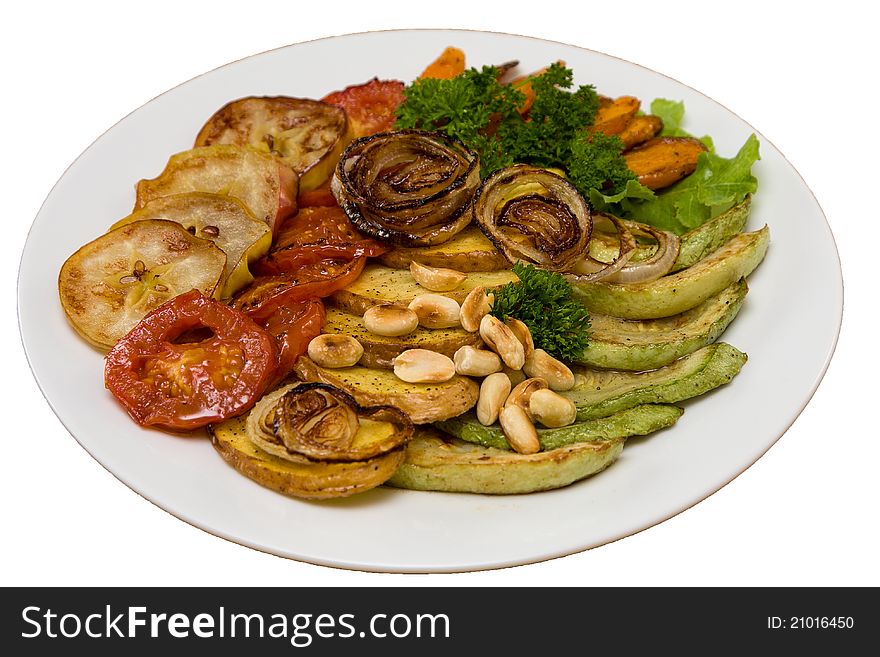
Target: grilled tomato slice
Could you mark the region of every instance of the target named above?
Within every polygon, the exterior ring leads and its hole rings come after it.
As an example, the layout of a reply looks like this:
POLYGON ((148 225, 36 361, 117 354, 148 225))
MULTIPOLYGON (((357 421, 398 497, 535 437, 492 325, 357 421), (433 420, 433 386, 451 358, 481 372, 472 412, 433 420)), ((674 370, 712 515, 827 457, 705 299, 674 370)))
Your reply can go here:
POLYGON ((155 198, 190 192, 206 192, 227 195, 241 200, 259 220, 263 221, 275 232, 283 219, 295 213, 297 208, 298 178, 296 172, 278 159, 269 154, 250 147, 242 148, 232 145, 217 145, 189 150, 172 156, 163 171, 157 178, 138 181, 135 210, 140 209, 155 198))
POLYGON ((70 322, 80 335, 97 347, 110 348, 136 325, 146 314, 180 293, 195 289, 208 297, 214 293, 224 274, 227 257, 213 242, 194 236, 178 223, 165 220, 143 220, 116 228, 82 247, 65 261, 59 275, 59 293, 62 306, 70 322))
POLYGON ((352 137, 345 111, 339 107, 315 100, 280 96, 276 97, 248 97, 230 102, 210 117, 197 136, 195 146, 207 146, 216 144, 249 145, 277 156, 300 176, 300 190, 306 191, 316 188, 329 178, 343 150, 352 137))
POLYGON ((404 83, 397 80, 381 80, 375 78, 363 84, 350 86, 342 90, 331 93, 323 98, 323 102, 338 106, 345 110, 355 137, 361 137, 392 130, 395 122, 397 109, 404 99, 404 83))
POLYGON ((265 391, 275 372, 277 354, 273 337, 240 312, 193 290, 170 300, 144 317, 107 355, 105 366, 105 385, 139 424, 174 430, 193 430, 243 413, 251 408, 265 391), (199 340, 202 332, 210 335, 199 340))
POLYGON ((232 306, 246 314, 259 323, 265 322, 280 308, 307 300, 326 297, 354 282, 364 269, 366 258, 361 257, 346 261, 327 259, 322 259, 310 264, 302 265, 294 272, 272 276, 260 276, 232 301, 232 306))
POLYGON ((253 280, 248 264, 267 253, 271 243, 271 232, 265 223, 256 219, 247 207, 237 199, 223 195, 195 192, 158 198, 148 203, 145 207, 114 224, 113 228, 148 219, 159 219, 177 222, 195 236, 213 241, 228 257, 218 297, 227 298, 253 280))

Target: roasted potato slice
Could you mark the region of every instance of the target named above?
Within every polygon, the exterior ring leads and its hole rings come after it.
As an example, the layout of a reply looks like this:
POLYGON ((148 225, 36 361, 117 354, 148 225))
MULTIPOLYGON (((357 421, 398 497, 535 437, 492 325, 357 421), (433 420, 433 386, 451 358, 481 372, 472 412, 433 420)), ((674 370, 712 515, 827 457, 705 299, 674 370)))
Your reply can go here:
POLYGON ((298 359, 294 369, 296 376, 303 381, 326 383, 342 389, 352 395, 361 406, 395 406, 408 415, 414 424, 425 424, 457 416, 473 407, 477 402, 479 391, 477 383, 469 378, 456 375, 450 380, 440 383, 407 383, 396 377, 391 370, 371 369, 359 366, 334 369, 321 368, 307 357, 303 356, 298 359))
MULTIPOLYGON (((372 306, 387 303, 408 304, 417 296, 425 293, 425 289, 416 282, 409 270, 394 269, 375 264, 366 265, 362 274, 355 282, 333 294, 332 298, 334 305, 347 312, 362 316, 365 311, 372 306)), ((519 280, 511 270, 470 273, 463 283, 453 291, 440 293, 461 303, 470 291, 479 285, 489 289, 501 286, 509 282, 519 280)))
POLYGON ((693 172, 696 168, 699 155, 707 150, 706 146, 698 139, 687 137, 656 137, 624 153, 624 158, 629 169, 636 174, 640 183, 653 190, 659 189, 672 185, 693 172))
POLYGON ((336 106, 310 99, 277 96, 273 97, 247 97, 230 102, 210 117, 197 136, 195 143, 196 147, 218 144, 248 145, 275 155, 299 175, 300 190, 305 192, 316 188, 329 179, 342 152, 353 136, 344 110, 336 106))
POLYGON ((218 293, 218 298, 228 298, 253 280, 248 264, 268 253, 272 238, 271 232, 265 223, 256 219, 245 205, 233 197, 214 194, 193 192, 154 199, 142 209, 117 222, 112 229, 138 221, 153 219, 173 221, 180 224, 195 236, 213 241, 227 256, 226 266, 218 293))
POLYGON ((275 234, 282 220, 297 211, 296 201, 298 190, 298 177, 295 171, 270 154, 251 148, 242 148, 231 145, 215 145, 182 152, 171 157, 164 170, 157 178, 138 181, 135 210, 141 209, 149 202, 160 197, 189 192, 207 192, 231 196, 243 202, 258 220, 264 221, 275 234))
POLYGON ((121 226, 85 245, 66 260, 59 273, 59 293, 62 306, 69 320, 78 333, 91 343, 102 348, 110 348, 125 335, 148 313, 175 296, 196 289, 206 296, 212 296, 223 276, 227 259, 225 254, 211 241, 194 236, 178 223, 164 220, 144 220, 121 226))
POLYGON ((358 364, 368 367, 392 369, 392 360, 401 353, 409 349, 425 349, 443 354, 451 358, 458 349, 466 345, 479 347, 483 344, 478 332, 471 333, 459 328, 437 329, 427 329, 420 327, 407 335, 392 337, 378 335, 369 331, 364 325, 361 317, 347 313, 335 308, 328 308, 323 333, 348 335, 353 337, 363 346, 364 352, 358 364))
POLYGON ((593 125, 589 127, 591 132, 602 132, 607 135, 616 135, 622 132, 640 108, 640 99, 630 96, 624 96, 614 99, 602 98, 593 125))
POLYGON ((524 455, 509 451, 484 447, 463 441, 430 427, 418 427, 414 438, 407 447, 405 461, 386 483, 395 487, 420 490, 490 494, 518 494, 560 488, 599 472, 613 463, 623 451, 624 439, 603 440, 575 444, 530 455, 524 455))
POLYGON ((444 267, 464 272, 484 272, 509 269, 511 264, 500 250, 499 251, 477 226, 469 226, 445 243, 433 246, 408 248, 396 247, 379 257, 379 261, 389 267, 407 270, 413 260, 430 267, 444 267))
POLYGON ((652 115, 638 115, 631 118, 622 131, 615 134, 623 141, 625 150, 654 138, 663 128, 663 122, 658 116, 652 115))
POLYGON ((367 491, 385 482, 396 470, 403 461, 405 448, 401 447, 384 455, 364 461, 295 463, 267 453, 256 447, 247 436, 244 418, 238 417, 210 427, 213 446, 224 460, 242 474, 263 486, 289 496, 313 499, 326 499, 344 497, 367 491))

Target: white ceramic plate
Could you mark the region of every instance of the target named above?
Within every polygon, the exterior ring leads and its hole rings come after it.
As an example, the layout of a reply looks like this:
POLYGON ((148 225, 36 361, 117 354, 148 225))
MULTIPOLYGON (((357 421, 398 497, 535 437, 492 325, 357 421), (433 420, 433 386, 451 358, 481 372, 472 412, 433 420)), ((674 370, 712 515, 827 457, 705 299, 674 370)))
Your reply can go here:
POLYGON ((750 354, 748 363, 733 383, 692 402, 677 426, 649 437, 630 441, 618 463, 600 475, 561 490, 523 496, 495 497, 379 489, 351 499, 319 503, 285 498, 237 474, 216 455, 207 440, 183 438, 138 428, 102 386, 102 357, 69 328, 57 299, 57 273, 67 256, 131 210, 136 180, 157 175, 171 154, 189 148, 204 120, 228 100, 248 95, 277 94, 312 97, 375 77, 411 80, 448 44, 464 48, 470 66, 520 59, 522 71, 532 71, 560 58, 575 70, 575 83, 592 83, 603 94, 683 99, 687 108, 686 128, 696 134, 712 134, 719 153, 730 157, 755 128, 700 93, 646 68, 581 48, 523 37, 464 31, 396 31, 351 35, 295 45, 244 59, 196 78, 154 99, 108 130, 73 163, 50 194, 35 221, 24 250, 19 278, 19 316, 24 345, 36 378, 53 410, 80 444, 123 483, 177 517, 214 534, 257 549, 308 562, 367 570, 409 572, 473 570, 534 562, 595 547, 657 524, 712 494, 757 460, 788 428, 812 396, 830 360, 838 334, 842 309, 842 285, 839 261, 831 232, 815 199, 793 167, 760 133, 762 159, 754 169, 760 184, 748 229, 770 223, 772 242, 767 259, 750 279, 750 292, 741 313, 722 338, 750 354))

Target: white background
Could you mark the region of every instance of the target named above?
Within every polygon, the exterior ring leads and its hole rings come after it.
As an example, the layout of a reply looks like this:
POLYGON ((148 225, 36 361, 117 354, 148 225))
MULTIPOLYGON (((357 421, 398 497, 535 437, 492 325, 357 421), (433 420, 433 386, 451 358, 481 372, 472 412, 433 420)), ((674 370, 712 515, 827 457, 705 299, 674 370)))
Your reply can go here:
POLYGON ((565 3, 555 0, 527 3, 444 0, 440 2, 272 2, 263 0, 195 2, 154 0, 148 3, 32 2, 7 5, 0 29, 2 169, 2 336, 4 340, 2 466, 0 478, 0 585, 611 585, 880 585, 878 507, 880 503, 877 386, 877 225, 878 101, 876 66, 880 61, 875 22, 858 3, 685 2, 565 3), (179 521, 126 488, 87 455, 57 421, 36 386, 21 349, 15 310, 15 280, 26 233, 45 196, 69 164, 107 128, 164 90, 227 62, 290 43, 351 32, 410 27, 473 28, 536 36, 590 48, 648 66, 706 93, 751 123, 785 154, 815 193, 834 232, 843 262, 846 306, 840 343, 824 382, 797 422, 761 460, 717 494, 661 525, 588 552, 530 566, 461 575, 386 575, 350 572, 292 562, 229 543, 179 521))

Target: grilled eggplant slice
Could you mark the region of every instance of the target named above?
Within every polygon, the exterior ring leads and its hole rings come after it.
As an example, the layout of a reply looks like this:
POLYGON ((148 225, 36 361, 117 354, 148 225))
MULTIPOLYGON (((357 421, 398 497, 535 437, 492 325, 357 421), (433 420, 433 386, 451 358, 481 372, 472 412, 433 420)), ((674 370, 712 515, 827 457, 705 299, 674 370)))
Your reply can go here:
POLYGON ((212 241, 196 237, 176 222, 151 219, 128 224, 112 230, 81 248, 66 260, 59 274, 59 293, 62 306, 70 322, 80 335, 98 348, 110 348, 125 335, 148 313, 175 296, 194 289, 209 297, 214 294, 224 274, 227 257, 212 241))
POLYGON ((218 292, 220 298, 228 298, 253 280, 248 265, 268 252, 272 240, 271 232, 265 223, 256 219, 247 207, 237 199, 222 195, 195 192, 154 199, 143 208, 114 224, 111 229, 139 221, 153 219, 173 221, 180 224, 192 234, 200 238, 213 241, 227 256, 226 266, 218 292))
POLYGON ((195 142, 196 147, 224 144, 253 147, 275 155, 298 174, 300 191, 305 192, 316 188, 329 179, 343 151, 353 136, 344 110, 334 105, 314 100, 282 96, 270 97, 252 97, 231 101, 211 116, 200 131, 195 142))
POLYGON ((141 209, 149 202, 159 197, 189 192, 204 192, 228 195, 241 201, 249 208, 256 218, 266 223, 275 234, 284 218, 296 212, 296 201, 298 190, 298 176, 294 171, 278 159, 267 153, 251 148, 241 148, 231 145, 216 145, 194 149, 177 154, 170 158, 163 172, 157 178, 138 181, 135 210, 141 209))

